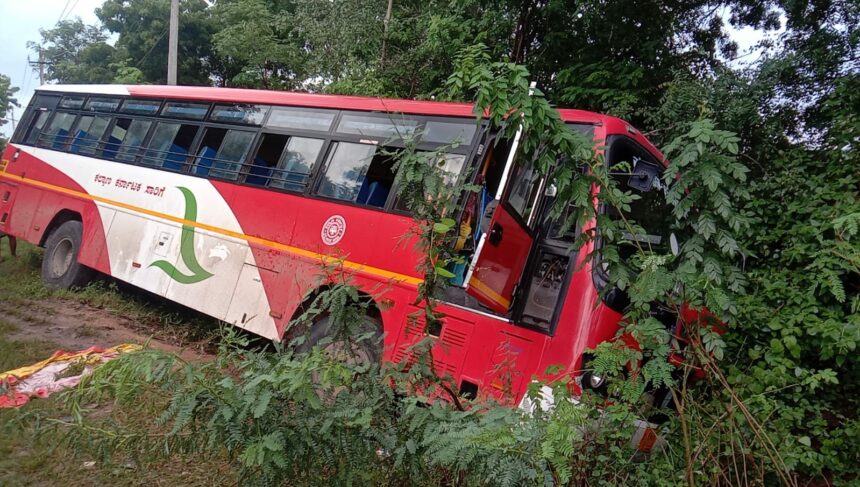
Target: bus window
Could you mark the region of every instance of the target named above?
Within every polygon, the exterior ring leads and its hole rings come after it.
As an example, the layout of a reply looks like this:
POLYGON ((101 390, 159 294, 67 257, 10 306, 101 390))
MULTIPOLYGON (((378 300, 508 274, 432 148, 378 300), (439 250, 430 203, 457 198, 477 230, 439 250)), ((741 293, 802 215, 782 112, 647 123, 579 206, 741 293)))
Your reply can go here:
POLYGON ((147 150, 141 162, 148 165, 159 166, 171 170, 179 171, 183 169, 199 128, 195 125, 166 122, 159 122, 156 127, 148 146, 147 150))
POLYGON ((365 144, 338 142, 330 153, 324 174, 317 187, 317 191, 319 195, 376 207, 383 207, 386 202, 394 180, 394 174, 392 170, 393 161, 390 156, 381 154, 377 156, 377 146, 365 144))
POLYGON ((60 102, 59 106, 63 108, 80 109, 83 105, 86 96, 81 95, 81 96, 64 96, 60 102))
POLYGON ((611 169, 611 174, 621 190, 630 192, 638 197, 623 214, 613 207, 606 208, 610 217, 617 220, 622 218, 629 222, 635 222, 645 233, 640 233, 633 227, 629 227, 624 230, 623 237, 619 250, 622 258, 628 258, 640 249, 644 251, 666 250, 670 233, 671 210, 665 199, 665 186, 662 181, 663 167, 635 142, 626 138, 619 138, 611 143, 607 152, 607 162, 611 169))
POLYGON ((335 117, 336 112, 308 109, 301 109, 289 107, 274 107, 266 123, 267 127, 320 131, 328 132, 335 117))
POLYGON ((198 120, 203 120, 208 112, 209 108, 209 104, 170 102, 166 102, 161 112, 161 116, 198 120))
POLYGON ((209 120, 218 122, 243 124, 248 125, 261 125, 268 111, 268 106, 239 104, 235 105, 218 105, 216 104, 210 115, 209 120))
POLYGON ((113 98, 101 98, 93 97, 88 100, 85 106, 85 110, 91 111, 108 112, 112 112, 116 110, 120 104, 120 100, 113 98))
POLYGON ((101 116, 90 116, 86 115, 80 117, 74 131, 74 135, 70 149, 70 152, 84 154, 94 154, 110 122, 109 118, 101 116))
MULTIPOLYGON (((668 238, 671 233, 670 226, 671 209, 666 202, 663 191, 664 187, 662 181, 662 167, 656 164, 649 163, 633 156, 632 171, 628 174, 616 174, 614 177, 621 189, 636 194, 640 198, 630 204, 630 210, 623 213, 624 220, 638 225, 644 233, 634 232, 629 228, 623 232, 623 242, 619 249, 621 255, 624 259, 636 253, 640 248, 644 251, 665 251, 668 247, 668 238), (648 187, 642 187, 642 181, 643 177, 638 174, 655 174, 648 187)), ((622 218, 622 213, 612 206, 608 211, 610 217, 617 220, 622 218)))
POLYGON ((526 222, 530 222, 537 203, 537 193, 540 189, 542 179, 538 171, 534 168, 532 164, 518 164, 514 169, 513 183, 508 200, 511 206, 522 219, 526 222))
POLYGON ((289 139, 289 136, 277 134, 263 134, 262 140, 256 153, 251 162, 245 181, 246 183, 259 186, 268 186, 272 175, 273 169, 277 165, 289 139))
POLYGON ((478 127, 474 122, 461 123, 434 121, 429 121, 426 125, 421 137, 423 142, 443 144, 448 144, 467 145, 471 144, 478 127))
POLYGON ((248 175, 245 181, 250 184, 280 188, 292 191, 302 192, 307 186, 311 172, 325 140, 276 134, 264 134, 263 139, 250 167, 248 175))
POLYGON ((76 116, 75 114, 58 112, 51 121, 46 131, 44 131, 39 139, 39 146, 44 147, 48 147, 55 150, 63 150, 70 138, 70 131, 76 116))
POLYGON ((50 115, 50 111, 44 110, 40 110, 35 112, 28 128, 24 136, 24 144, 31 145, 35 145, 39 138, 41 131, 50 115))
POLYGON ((104 149, 101 156, 108 159, 114 159, 120 161, 133 162, 140 151, 141 146, 152 123, 147 120, 138 120, 126 118, 118 118, 112 128, 104 149))
MULTIPOLYGON (((444 180, 448 185, 452 185, 456 184, 462 171, 467 156, 456 154, 443 154, 436 162, 438 168, 442 171, 444 180)), ((399 196, 394 206, 397 210, 406 211, 410 211, 408 204, 408 199, 399 196)))
POLYGON ((239 171, 252 142, 254 136, 253 132, 215 128, 207 128, 197 153, 192 170, 194 174, 234 180, 238 179, 239 171))
POLYGON ((132 114, 154 116, 158 111, 161 105, 161 101, 141 100, 130 99, 123 101, 122 106, 119 111, 126 114, 132 114))
POLYGON ((337 131, 343 133, 371 137, 380 137, 385 140, 406 138, 416 132, 419 124, 418 120, 405 119, 401 117, 397 119, 353 114, 344 114, 338 125, 337 131))
POLYGON ((323 145, 324 140, 300 137, 291 137, 278 168, 273 174, 269 186, 301 192, 307 187, 314 164, 323 145))

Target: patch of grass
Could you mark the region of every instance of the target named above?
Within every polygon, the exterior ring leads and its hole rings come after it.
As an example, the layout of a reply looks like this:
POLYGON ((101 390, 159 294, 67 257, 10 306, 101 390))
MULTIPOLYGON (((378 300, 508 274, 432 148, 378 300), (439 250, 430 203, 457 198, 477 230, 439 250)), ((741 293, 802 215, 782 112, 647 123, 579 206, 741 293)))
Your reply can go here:
POLYGON ((17 258, 8 257, 8 252, 4 253, 4 257, 0 264, 0 273, 3 277, 0 281, 0 293, 4 300, 11 298, 24 299, 37 299, 47 297, 51 294, 42 284, 40 276, 40 267, 42 252, 40 248, 19 240, 17 258))
MULTIPOLYGON (((0 410, 0 486, 53 486, 61 483, 67 485, 165 485, 176 486, 237 485, 237 480, 224 458, 204 460, 190 456, 144 464, 140 463, 132 454, 106 461, 99 456, 97 451, 72 450, 64 444, 65 431, 52 420, 68 420, 70 414, 61 398, 56 395, 46 399, 34 399, 19 410, 0 410)), ((15 340, 8 337, 17 330, 15 326, 0 321, 0 372, 33 363, 50 356, 57 347, 51 341, 15 340)), ((147 414, 130 415, 115 411, 109 406, 99 406, 87 414, 88 421, 95 427, 106 424, 151 424, 153 418, 147 414)))
POLYGON ((19 340, 13 341, 8 339, 7 335, 14 332, 17 328, 13 325, 6 323, 0 321, 0 371, 4 371, 16 368, 33 363, 48 357, 58 348, 53 342, 46 340, 19 340))

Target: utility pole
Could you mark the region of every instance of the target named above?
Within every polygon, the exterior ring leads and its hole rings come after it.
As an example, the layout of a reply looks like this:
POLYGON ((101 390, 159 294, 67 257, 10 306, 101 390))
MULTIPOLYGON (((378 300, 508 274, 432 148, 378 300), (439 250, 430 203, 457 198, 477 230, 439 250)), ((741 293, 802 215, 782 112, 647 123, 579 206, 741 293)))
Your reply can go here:
POLYGON ((168 49, 168 60, 167 85, 177 85, 177 67, 178 45, 179 4, 179 0, 171 0, 168 49))
POLYGON ((40 86, 45 84, 44 83, 44 67, 45 63, 43 57, 43 51, 40 45, 39 50, 39 58, 38 62, 39 68, 39 74, 40 86))
POLYGON ((28 62, 30 66, 34 67, 38 66, 39 72, 39 78, 40 86, 45 84, 45 74, 44 69, 45 65, 52 64, 44 61, 42 48, 38 45, 38 54, 39 56, 38 61, 30 61, 28 55, 28 62))

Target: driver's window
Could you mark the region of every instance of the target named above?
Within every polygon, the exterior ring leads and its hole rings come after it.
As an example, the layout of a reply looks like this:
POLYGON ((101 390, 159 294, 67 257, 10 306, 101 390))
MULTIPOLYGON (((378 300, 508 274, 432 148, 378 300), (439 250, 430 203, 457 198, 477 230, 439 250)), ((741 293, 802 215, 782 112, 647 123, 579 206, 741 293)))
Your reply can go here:
POLYGON ((533 213, 536 209, 538 201, 538 193, 540 190, 542 179, 539 173, 532 164, 516 164, 512 170, 513 174, 510 184, 510 191, 507 198, 508 202, 513 209, 525 222, 529 222, 533 213))
POLYGON ((623 243, 620 248, 622 257, 626 258, 634 254, 640 249, 644 251, 666 251, 669 245, 671 210, 665 200, 665 186, 662 180, 663 167, 655 162, 647 161, 635 155, 631 155, 626 161, 617 161, 612 167, 611 172, 620 189, 638 196, 630 205, 630 210, 622 212, 613 207, 608 209, 608 214, 614 219, 619 220, 623 219, 622 227, 623 243))

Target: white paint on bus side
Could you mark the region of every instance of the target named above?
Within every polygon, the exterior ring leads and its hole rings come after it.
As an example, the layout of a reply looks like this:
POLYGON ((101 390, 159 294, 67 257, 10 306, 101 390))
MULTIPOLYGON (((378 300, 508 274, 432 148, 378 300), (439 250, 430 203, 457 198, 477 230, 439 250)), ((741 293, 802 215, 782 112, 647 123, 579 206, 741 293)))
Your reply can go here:
POLYGON ((110 95, 129 96, 130 92, 125 85, 96 85, 90 84, 68 85, 53 85, 47 84, 36 88, 37 92, 79 93, 102 95, 110 95))
MULTIPOLYGON (((105 228, 109 262, 112 276, 270 339, 279 339, 276 325, 270 314, 270 307, 253 254, 245 240, 194 227, 194 254, 201 267, 213 275, 193 284, 185 284, 173 279, 163 270, 151 264, 157 261, 166 261, 184 275, 193 274, 180 255, 182 228, 180 223, 102 202, 96 202, 105 228)), ((232 210, 219 192, 207 179, 120 163, 111 163, 88 157, 45 149, 21 147, 27 152, 70 177, 89 194, 179 218, 185 219, 186 200, 179 187, 187 188, 195 197, 197 205, 197 222, 241 234, 245 234, 232 210)))

